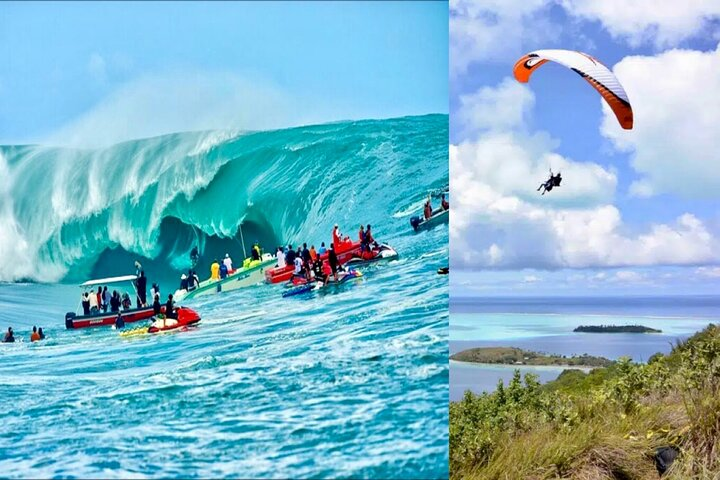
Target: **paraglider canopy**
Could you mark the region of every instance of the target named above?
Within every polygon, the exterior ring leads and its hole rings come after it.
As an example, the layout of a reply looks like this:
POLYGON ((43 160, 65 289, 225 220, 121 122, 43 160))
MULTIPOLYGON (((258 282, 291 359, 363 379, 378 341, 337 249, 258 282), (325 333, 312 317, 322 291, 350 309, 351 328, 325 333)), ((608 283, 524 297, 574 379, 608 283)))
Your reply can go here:
POLYGON ((590 55, 581 52, 568 50, 537 50, 522 57, 516 63, 513 70, 515 79, 522 83, 527 83, 532 73, 543 64, 549 61, 553 61, 573 70, 581 76, 600 93, 611 108, 622 128, 630 130, 633 126, 633 112, 627 94, 615 75, 604 65, 590 55))

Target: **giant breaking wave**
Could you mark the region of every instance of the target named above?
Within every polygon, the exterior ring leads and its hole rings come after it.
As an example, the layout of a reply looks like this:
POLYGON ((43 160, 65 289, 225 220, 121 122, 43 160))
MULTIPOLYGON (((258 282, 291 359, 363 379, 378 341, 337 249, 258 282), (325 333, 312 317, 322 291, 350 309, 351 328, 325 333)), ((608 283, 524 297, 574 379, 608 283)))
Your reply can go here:
POLYGON ((280 244, 301 241, 328 241, 332 225, 337 222, 353 237, 359 222, 370 223, 382 238, 399 234, 409 228, 404 213, 430 189, 447 184, 448 115, 430 115, 392 119, 343 122, 262 132, 234 132, 220 131, 179 133, 121 143, 108 148, 91 150, 36 146, 0 146, 0 281, 74 282, 92 276, 130 274, 134 260, 139 259, 148 270, 169 275, 189 266, 188 253, 196 243, 205 254, 201 270, 215 256, 228 252, 240 259, 243 240, 247 248, 257 240, 267 249, 280 244))

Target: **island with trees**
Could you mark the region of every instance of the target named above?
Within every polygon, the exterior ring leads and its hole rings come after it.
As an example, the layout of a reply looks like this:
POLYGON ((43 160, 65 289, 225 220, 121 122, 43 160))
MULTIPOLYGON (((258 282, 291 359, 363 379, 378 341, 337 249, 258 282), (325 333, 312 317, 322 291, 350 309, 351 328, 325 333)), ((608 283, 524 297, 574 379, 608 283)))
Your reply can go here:
POLYGON ((573 330, 574 332, 589 333, 662 333, 661 330, 639 325, 623 325, 619 326, 613 325, 601 325, 599 326, 579 326, 573 330))
POLYGON ((539 353, 512 347, 482 347, 469 349, 453 354, 450 358, 456 361, 473 363, 513 365, 542 366, 581 367, 606 367, 614 363, 610 360, 602 357, 591 356, 586 354, 581 355, 569 356, 539 353))

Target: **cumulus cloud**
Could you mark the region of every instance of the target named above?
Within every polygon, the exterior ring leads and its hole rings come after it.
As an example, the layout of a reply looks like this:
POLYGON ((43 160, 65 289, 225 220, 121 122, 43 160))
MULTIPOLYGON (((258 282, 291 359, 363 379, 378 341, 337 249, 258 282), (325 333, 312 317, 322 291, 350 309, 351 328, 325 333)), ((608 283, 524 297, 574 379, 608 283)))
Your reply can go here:
MULTIPOLYGON (((617 181, 615 172, 593 163, 575 161, 556 154, 557 143, 543 132, 528 132, 524 121, 533 96, 520 93, 524 87, 512 94, 507 93, 515 88, 505 81, 493 88, 484 87, 463 103, 458 116, 461 128, 473 129, 472 121, 478 132, 477 139, 450 146, 450 170, 453 199, 453 213, 450 229, 453 264, 461 268, 519 269, 526 268, 544 269, 702 264, 720 261, 720 245, 701 220, 690 214, 681 215, 670 223, 656 223, 637 231, 624 224, 620 211, 612 203, 617 181), (565 182, 550 194, 541 197, 534 189, 546 177, 548 166, 562 171, 565 182), (504 118, 498 123, 485 121, 494 117, 504 118)), ((617 280, 630 281, 630 275, 621 273, 617 280)))
MULTIPOLYGON (((332 108, 324 102, 294 96, 267 80, 225 72, 174 71, 162 74, 147 75, 123 84, 102 101, 81 116, 49 135, 42 143, 88 147, 104 146, 121 141, 154 136, 175 132, 218 129, 257 130, 279 128, 309 123, 344 119, 342 107, 332 108)), ((102 72, 104 63, 99 58, 91 62, 98 74, 102 72)))
POLYGON ((480 2, 476 0, 450 0, 450 68, 452 76, 464 73, 471 64, 480 61, 503 59, 509 56, 521 55, 524 43, 537 43, 556 36, 559 31, 559 27, 550 23, 540 12, 553 2, 546 0, 528 0, 522 1, 488 0, 480 2))
POLYGON ((655 56, 633 56, 624 58, 613 68, 628 92, 636 116, 633 131, 621 131, 608 107, 604 105, 604 116, 602 131, 620 150, 630 152, 632 166, 642 177, 631 186, 631 194, 644 197, 665 193, 670 193, 690 197, 717 197, 720 186, 720 171, 718 167, 717 136, 720 119, 720 48, 713 51, 671 50, 655 56))
POLYGON ((720 18, 720 3, 716 0, 687 0, 681 3, 668 1, 646 0, 634 0, 630 2, 623 0, 562 0, 560 2, 570 15, 592 21, 599 21, 613 37, 625 39, 632 47, 647 43, 652 44, 659 48, 674 46, 680 42, 704 32, 714 19, 720 18))

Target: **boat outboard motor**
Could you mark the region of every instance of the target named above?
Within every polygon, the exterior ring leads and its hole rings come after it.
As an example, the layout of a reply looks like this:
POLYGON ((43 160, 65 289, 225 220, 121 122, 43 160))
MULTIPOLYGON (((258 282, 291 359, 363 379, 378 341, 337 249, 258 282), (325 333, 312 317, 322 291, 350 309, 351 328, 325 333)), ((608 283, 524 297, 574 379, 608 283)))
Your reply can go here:
POLYGON ((73 312, 67 312, 65 316, 65 319, 66 329, 72 329, 74 328, 73 321, 76 316, 77 315, 73 312))
POLYGON ((422 221, 421 217, 417 216, 413 216, 410 220, 410 223, 414 230, 418 230, 417 229, 419 225, 422 221))

